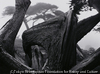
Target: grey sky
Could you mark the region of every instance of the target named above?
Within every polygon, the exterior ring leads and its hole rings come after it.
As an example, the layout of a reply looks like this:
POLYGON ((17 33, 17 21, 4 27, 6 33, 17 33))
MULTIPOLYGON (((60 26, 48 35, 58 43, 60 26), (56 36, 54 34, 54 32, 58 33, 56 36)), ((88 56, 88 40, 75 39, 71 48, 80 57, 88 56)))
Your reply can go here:
MULTIPOLYGON (((82 39, 79 43, 80 46, 82 46, 80 47, 84 49, 91 46, 95 48, 96 50, 99 46, 100 48, 100 33, 97 33, 92 31, 82 39)), ((36 4, 38 2, 43 2, 57 5, 59 8, 61 10, 65 12, 67 12, 69 9, 69 0, 31 0, 32 3, 30 4, 32 5, 36 4)), ((15 0, 0 0, 0 27, 2 27, 2 24, 3 26, 5 22, 11 18, 11 16, 2 16, 2 14, 4 10, 5 7, 8 6, 14 6, 15 4, 15 0)), ((92 11, 84 12, 83 11, 79 17, 79 21, 80 20, 84 18, 88 17, 97 13, 97 11, 95 10, 92 11)), ((17 34, 22 34, 22 33, 26 28, 24 25, 24 23, 21 28, 19 33, 17 34)))

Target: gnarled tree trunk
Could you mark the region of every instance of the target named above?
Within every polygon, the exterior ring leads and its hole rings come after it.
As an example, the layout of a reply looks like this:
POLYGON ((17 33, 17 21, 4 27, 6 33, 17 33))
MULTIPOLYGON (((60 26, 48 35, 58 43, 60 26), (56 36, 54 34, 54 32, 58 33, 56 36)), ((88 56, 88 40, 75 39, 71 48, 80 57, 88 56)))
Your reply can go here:
POLYGON ((15 54, 14 49, 14 42, 17 34, 22 24, 22 22, 24 18, 26 12, 30 4, 30 0, 15 0, 16 2, 16 10, 12 18, 0 31, 0 47, 1 45, 0 52, 0 73, 3 74, 9 74, 10 70, 14 70, 12 69, 19 70, 25 70, 26 69, 27 70, 32 69, 28 67, 18 61, 14 58, 14 52, 15 54))
MULTIPOLYGON (((72 16, 68 15, 68 12, 65 16, 61 16, 45 22, 31 28, 23 33, 23 44, 26 55, 27 54, 31 57, 30 53, 31 49, 30 47, 33 45, 37 45, 43 47, 48 53, 48 59, 47 68, 45 69, 52 70, 68 70, 72 68, 76 63, 76 51, 75 46, 79 40, 83 38, 100 20, 100 14, 98 14, 83 20, 78 23, 77 23, 76 20, 76 16, 75 18, 72 13, 72 16), (76 23, 78 24, 76 25, 75 25, 76 23)), ((71 12, 70 13, 71 15, 71 12)))
POLYGON ((74 25, 75 23, 75 17, 71 17, 71 20, 69 16, 68 18, 68 14, 67 12, 66 16, 61 16, 48 21, 40 24, 31 28, 30 29, 25 31, 23 34, 23 44, 25 52, 30 55, 31 53, 28 52, 32 49, 29 50, 29 48, 33 45, 38 45, 44 48, 48 53, 48 62, 47 66, 49 70, 68 70, 76 64, 75 61, 76 63, 76 57, 75 59, 76 55, 76 46, 75 46, 77 42, 87 34, 100 20, 100 14, 95 15, 83 20, 76 25, 74 25), (69 23, 68 19, 70 19, 70 22, 73 22, 69 24, 68 21, 69 23), (75 62, 72 62, 73 61, 75 62))
POLYGON ((74 66, 76 64, 76 48, 75 50, 76 46, 76 42, 74 41, 76 36, 74 35, 76 34, 74 30, 75 28, 76 18, 73 12, 73 11, 70 10, 69 12, 64 15, 53 19, 40 24, 37 24, 39 25, 33 27, 28 30, 26 30, 23 34, 23 44, 26 55, 27 53, 31 59, 31 52, 28 51, 31 51, 31 46, 37 45, 44 48, 45 51, 46 49, 48 56, 48 62, 46 68, 46 69, 51 70, 60 70, 65 69, 67 70, 74 66), (70 53, 68 54, 66 56, 66 53, 70 53), (71 61, 74 59, 74 60, 72 63, 71 61), (66 60, 68 63, 68 64, 66 64, 66 60), (68 67, 69 63, 71 65, 68 67), (72 54, 75 54, 75 55, 72 56, 72 54), (69 58, 69 61, 66 59, 69 58), (65 56, 67 57, 65 60, 65 56), (67 45, 68 47, 65 46, 67 45), (71 35, 71 39, 70 37, 71 35), (67 50, 69 51, 66 51, 67 50), (72 52, 74 53, 71 53, 72 52))

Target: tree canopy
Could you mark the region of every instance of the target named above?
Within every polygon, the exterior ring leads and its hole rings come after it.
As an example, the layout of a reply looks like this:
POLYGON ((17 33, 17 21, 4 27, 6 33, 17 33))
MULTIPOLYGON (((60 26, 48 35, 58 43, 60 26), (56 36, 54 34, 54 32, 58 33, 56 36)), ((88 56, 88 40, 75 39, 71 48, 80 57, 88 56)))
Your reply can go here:
MULTIPOLYGON (((56 9, 59 8, 55 5, 54 5, 46 3, 38 3, 34 5, 29 7, 26 13, 26 15, 30 15, 28 16, 33 15, 40 13, 43 13, 44 11, 56 9)), ((14 13, 15 11, 15 7, 13 6, 7 6, 4 11, 3 14, 4 15, 10 15, 14 13)))
MULTIPOLYGON (((29 7, 26 13, 27 17, 26 18, 25 17, 26 21, 26 25, 27 23, 28 22, 32 20, 33 22, 33 26, 35 22, 39 19, 43 19, 45 21, 56 16, 62 15, 65 13, 60 10, 56 10, 59 8, 55 5, 54 5, 46 3, 40 3, 42 2, 38 3, 34 5, 29 7), (27 18, 28 17, 32 15, 36 15, 34 16, 32 16, 32 17, 27 19, 27 18), (48 12, 49 12, 49 13, 48 14, 48 12)), ((13 6, 7 6, 4 11, 3 13, 3 17, 5 15, 12 15, 15 11, 15 7, 13 6)))

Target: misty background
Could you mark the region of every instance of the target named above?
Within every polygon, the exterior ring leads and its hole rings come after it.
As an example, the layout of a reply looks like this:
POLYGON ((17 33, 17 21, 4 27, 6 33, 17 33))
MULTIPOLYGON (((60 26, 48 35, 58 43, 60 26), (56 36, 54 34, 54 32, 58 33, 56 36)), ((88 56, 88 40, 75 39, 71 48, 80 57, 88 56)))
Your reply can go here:
MULTIPOLYGON (((94 49, 98 49, 100 46, 100 32, 98 32, 91 30, 91 32, 90 32, 85 36, 83 36, 85 37, 81 39, 78 43, 81 48, 85 50, 87 50, 91 47, 96 48, 94 49)), ((69 9, 70 2, 69 1, 71 0, 31 0, 31 5, 35 5, 35 4, 40 2, 45 3, 53 4, 59 7, 58 9, 64 12, 67 12, 69 9)), ((10 6, 15 6, 15 0, 0 0, 0 28, 13 16, 3 16, 2 13, 4 12, 5 8, 5 7, 10 6)), ((78 17, 79 21, 90 16, 94 15, 98 13, 94 8, 92 11, 89 11, 89 10, 85 12, 81 12, 79 16, 78 14, 78 17)), ((25 32, 26 28, 23 22, 23 25, 22 25, 18 34, 18 37, 19 35, 21 39, 21 36, 24 30, 25 32)), ((32 26, 32 22, 30 22, 28 24, 30 28, 32 26)), ((43 20, 40 20, 36 23, 35 24, 41 23, 39 22, 43 22, 43 20)), ((97 25, 96 27, 98 27, 97 25)), ((99 26, 99 23, 98 24, 99 26)))

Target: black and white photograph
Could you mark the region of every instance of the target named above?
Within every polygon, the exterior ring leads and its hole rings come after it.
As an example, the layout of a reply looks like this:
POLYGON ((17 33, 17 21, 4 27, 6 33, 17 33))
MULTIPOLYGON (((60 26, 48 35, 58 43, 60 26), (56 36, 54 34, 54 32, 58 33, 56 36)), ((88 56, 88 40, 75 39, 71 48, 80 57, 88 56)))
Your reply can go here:
POLYGON ((0 0, 0 74, 100 74, 100 0, 0 0))

